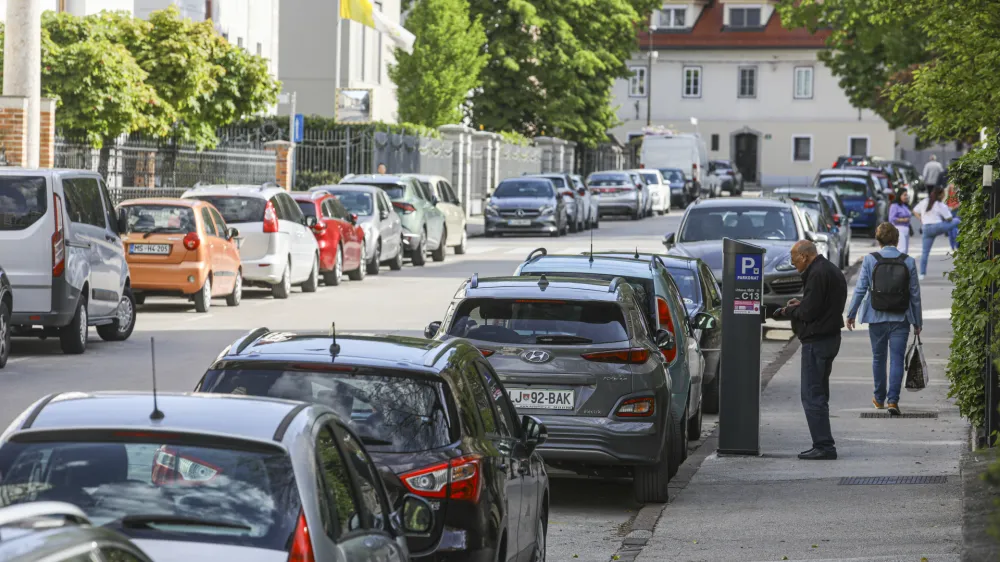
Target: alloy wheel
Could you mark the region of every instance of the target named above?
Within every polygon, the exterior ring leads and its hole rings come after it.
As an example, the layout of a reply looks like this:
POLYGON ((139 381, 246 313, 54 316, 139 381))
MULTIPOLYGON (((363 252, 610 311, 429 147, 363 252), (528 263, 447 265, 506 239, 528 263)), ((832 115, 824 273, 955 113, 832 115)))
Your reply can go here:
POLYGON ((338 279, 342 278, 343 273, 342 254, 340 247, 338 246, 337 252, 335 258, 334 276, 338 279))
POLYGON ((6 317, 0 314, 0 361, 4 357, 6 357, 9 352, 9 348, 10 336, 9 332, 10 328, 6 317))
POLYGON ((80 323, 78 326, 78 332, 81 344, 86 345, 88 334, 88 319, 86 305, 85 300, 80 312, 80 323))
POLYGON ((119 333, 123 333, 127 331, 132 321, 134 313, 134 308, 131 300, 123 296, 120 302, 117 310, 118 330, 119 333))

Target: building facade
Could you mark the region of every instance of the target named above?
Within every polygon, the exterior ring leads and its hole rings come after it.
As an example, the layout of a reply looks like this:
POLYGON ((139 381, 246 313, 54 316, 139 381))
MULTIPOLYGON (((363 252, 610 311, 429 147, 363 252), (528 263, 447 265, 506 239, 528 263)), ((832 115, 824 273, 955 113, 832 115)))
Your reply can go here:
POLYGON ((769 186, 792 185, 811 181, 819 169, 830 166, 840 155, 852 154, 894 157, 896 134, 874 112, 853 108, 832 74, 816 57, 824 45, 825 35, 785 29, 775 8, 777 0, 665 0, 661 9, 654 12, 649 32, 640 33, 640 51, 629 64, 632 77, 616 82, 614 93, 622 124, 611 132, 622 139, 638 134, 647 124, 702 134, 711 159, 730 160, 742 171, 746 182, 769 186))

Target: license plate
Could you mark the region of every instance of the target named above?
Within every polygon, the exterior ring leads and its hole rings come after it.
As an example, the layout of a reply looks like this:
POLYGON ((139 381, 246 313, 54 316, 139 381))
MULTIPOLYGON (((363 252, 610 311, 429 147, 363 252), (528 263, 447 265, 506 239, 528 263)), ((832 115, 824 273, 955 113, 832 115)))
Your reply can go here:
POLYGON ((531 220, 525 219, 513 219, 509 221, 509 225, 514 226, 531 226, 531 220))
POLYGON ((507 390, 514 407, 542 409, 573 410, 575 403, 575 396, 574 391, 568 390, 521 388, 515 388, 507 390))
POLYGON ((130 253, 135 254, 169 255, 171 249, 171 245, 167 244, 130 244, 130 253))

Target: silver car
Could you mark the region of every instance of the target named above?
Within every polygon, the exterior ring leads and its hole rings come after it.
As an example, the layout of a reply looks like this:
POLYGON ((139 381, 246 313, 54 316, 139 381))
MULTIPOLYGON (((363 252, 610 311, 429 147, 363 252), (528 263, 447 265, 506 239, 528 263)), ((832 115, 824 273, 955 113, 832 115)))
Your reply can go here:
POLYGON ((572 175, 571 178, 573 180, 578 196, 583 202, 587 210, 585 215, 588 228, 599 228, 599 214, 598 210, 599 204, 599 195, 595 194, 586 184, 581 175, 572 175))
POLYGON ((397 213, 393 212, 392 203, 385 190, 372 186, 353 184, 315 186, 309 191, 323 191, 334 195, 350 213, 357 214, 359 223, 365 232, 365 255, 373 257, 367 269, 368 273, 377 273, 378 269, 371 264, 388 264, 391 270, 399 270, 403 267, 404 249, 401 221, 397 213))
POLYGON ((108 528, 94 527, 84 512, 74 505, 61 502, 40 501, 14 505, 0 509, 0 561, 39 562, 152 562, 148 556, 125 536, 108 528))
POLYGON ((589 175, 586 182, 589 187, 594 193, 599 195, 599 215, 604 216, 613 215, 628 216, 635 220, 639 220, 642 216, 644 202, 641 189, 637 188, 637 181, 627 172, 614 170, 608 171, 595 172, 589 175))

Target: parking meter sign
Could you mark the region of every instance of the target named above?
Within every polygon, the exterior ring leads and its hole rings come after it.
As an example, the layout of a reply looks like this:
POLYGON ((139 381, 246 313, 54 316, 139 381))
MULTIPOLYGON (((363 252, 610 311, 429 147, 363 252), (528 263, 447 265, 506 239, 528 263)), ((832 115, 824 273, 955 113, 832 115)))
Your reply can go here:
POLYGON ((760 301, 740 300, 734 300, 734 314, 742 314, 759 315, 761 314, 760 307, 760 301))
POLYGON ((736 273, 736 281, 760 282, 762 279, 762 260, 763 256, 760 254, 737 254, 736 259, 737 270, 736 273))

